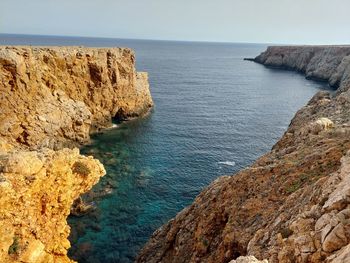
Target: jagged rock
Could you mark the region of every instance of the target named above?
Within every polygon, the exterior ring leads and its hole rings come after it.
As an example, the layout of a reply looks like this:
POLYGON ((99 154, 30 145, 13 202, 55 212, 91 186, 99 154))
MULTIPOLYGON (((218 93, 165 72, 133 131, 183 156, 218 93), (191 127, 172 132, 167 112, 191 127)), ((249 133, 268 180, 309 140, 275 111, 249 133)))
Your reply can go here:
POLYGON ((332 252, 339 249, 348 244, 348 241, 345 233, 345 229, 343 225, 340 223, 332 229, 324 239, 322 246, 323 251, 328 252, 332 252))
POLYGON ((315 124, 319 126, 324 130, 326 130, 330 129, 334 127, 334 124, 330 119, 326 118, 318 118, 320 119, 316 120, 315 124))
POLYGON ((308 105, 319 104, 326 104, 331 101, 331 94, 327 91, 319 91, 312 97, 308 103, 308 105))
POLYGON ((2 180, 9 182, 5 187, 0 183, 0 219, 2 226, 0 249, 0 258, 2 262, 31 262, 35 263, 46 262, 70 262, 66 254, 70 245, 68 239, 69 229, 66 220, 74 200, 81 194, 87 191, 106 173, 100 162, 90 157, 81 156, 78 150, 63 149, 57 152, 47 149, 36 152, 9 152, 7 158, 0 159, 0 165, 6 168, 1 174, 2 180), (73 167, 76 162, 83 162, 89 170, 88 174, 84 176, 74 173, 73 167), (25 162, 30 168, 24 166, 25 162))
POLYGON ((7 159, 2 165, 4 167, 3 170, 4 173, 12 173, 21 175, 28 176, 35 174, 37 174, 43 166, 43 162, 38 157, 38 156, 37 152, 18 152, 18 153, 10 155, 7 159))
POLYGON ((153 104, 150 94, 147 73, 137 73, 134 66, 135 60, 134 53, 129 49, 121 48, 42 47, 0 47, 0 225, 0 262, 45 263, 63 263, 74 262, 67 257, 67 251, 70 246, 68 239, 70 229, 66 221, 74 200, 78 200, 72 210, 78 214, 87 212, 91 207, 79 201, 79 196, 89 190, 106 172, 98 160, 80 155, 78 149, 61 149, 66 146, 79 145, 88 141, 90 133, 111 125, 112 118, 117 117, 117 112, 123 112, 124 119, 136 117, 146 113, 153 104))
POLYGON ((94 206, 90 204, 86 204, 82 199, 83 198, 79 197, 74 202, 71 208, 70 213, 71 215, 79 217, 80 216, 84 215, 88 213, 94 209, 94 206))
POLYGON ((344 247, 327 258, 325 262, 330 263, 345 263, 350 262, 350 244, 348 244, 348 245, 344 247))
POLYGON ((147 73, 136 73, 134 64, 136 59, 132 50, 125 48, 95 48, 73 47, 0 47, 0 106, 0 136, 9 143, 36 149, 43 147, 58 148, 86 143, 89 139, 89 133, 111 126, 111 120, 116 116, 118 112, 122 111, 125 119, 142 115, 148 111, 153 104, 149 89, 147 73))

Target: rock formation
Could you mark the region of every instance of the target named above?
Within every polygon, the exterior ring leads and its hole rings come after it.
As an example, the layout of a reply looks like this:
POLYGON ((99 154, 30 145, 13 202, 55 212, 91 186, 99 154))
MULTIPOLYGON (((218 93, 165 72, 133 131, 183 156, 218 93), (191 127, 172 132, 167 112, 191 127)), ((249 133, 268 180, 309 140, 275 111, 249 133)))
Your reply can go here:
POLYGON ((254 256, 259 260, 267 260, 271 263, 280 262, 350 262, 350 101, 350 93, 348 81, 350 47, 271 47, 254 60, 269 66, 278 66, 300 71, 312 77, 329 81, 332 85, 336 83, 340 88, 334 96, 324 90, 316 94, 307 105, 298 111, 284 135, 274 146, 270 152, 261 157, 251 166, 232 176, 221 176, 198 195, 192 204, 155 232, 139 254, 137 262, 229 262, 237 258, 237 262, 256 262, 255 258, 239 256, 254 256))
MULTIPOLYGON (((130 49, 120 48, 47 47, 0 47, 0 224, 0 262, 45 263, 57 263, 73 262, 67 256, 69 228, 66 221, 73 203, 81 194, 89 190, 106 172, 98 160, 80 155, 78 149, 64 149, 88 142, 90 133, 112 125, 112 119, 122 120, 146 114, 153 104, 151 97, 146 73, 135 72, 135 55, 130 49)), ((87 208, 78 203, 76 209, 80 214, 87 208)))
POLYGON ((35 149, 46 147, 59 149, 65 146, 79 145, 88 141, 90 132, 110 126, 112 118, 125 119, 141 115, 148 111, 153 104, 149 90, 147 73, 137 73, 134 66, 135 60, 134 53, 128 48, 93 48, 71 47, 0 47, 0 106, 0 135, 10 143, 35 149))
POLYGON ((252 60, 270 67, 284 68, 301 72, 305 74, 307 78, 326 81, 333 87, 338 88, 339 86, 341 91, 350 86, 350 46, 273 46, 267 48, 267 50, 252 60))
POLYGON ((69 228, 66 222, 72 203, 81 194, 87 191, 106 173, 100 162, 90 157, 80 156, 78 150, 65 149, 57 151, 46 149, 38 152, 34 151, 14 151, 10 153, 2 153, 0 163, 2 170, 0 177, 0 219, 1 225, 0 232, 0 256, 1 262, 30 262, 34 263, 59 262, 70 262, 66 255, 70 245, 68 240, 69 228))

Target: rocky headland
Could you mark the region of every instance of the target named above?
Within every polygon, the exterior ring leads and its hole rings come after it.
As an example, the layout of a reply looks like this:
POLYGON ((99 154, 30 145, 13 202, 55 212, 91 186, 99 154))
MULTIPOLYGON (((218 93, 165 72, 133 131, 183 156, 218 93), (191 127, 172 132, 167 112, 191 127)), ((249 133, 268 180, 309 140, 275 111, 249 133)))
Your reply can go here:
POLYGON ((47 147, 56 149, 88 142, 90 133, 111 126, 111 118, 124 119, 138 116, 147 112, 153 105, 149 90, 147 73, 135 71, 135 56, 132 50, 125 48, 91 48, 69 47, 0 47, 0 90, 1 94, 0 99, 1 110, 0 121, 0 135, 11 144, 33 148, 47 147))
POLYGON ((80 155, 79 150, 73 147, 89 142, 90 134, 112 125, 112 119, 123 120, 144 115, 149 111, 153 104, 149 89, 147 73, 136 72, 134 51, 126 48, 44 47, 26 47, 0 47, 0 203, 0 262, 23 262, 27 263, 74 262, 67 257, 67 249, 71 246, 67 238, 70 230, 66 220, 74 201, 83 193, 89 190, 105 173, 103 166, 97 159, 80 155))
POLYGON ((340 92, 348 88, 350 84, 350 46, 274 46, 266 48, 267 50, 251 60, 269 67, 287 69, 297 71, 305 74, 306 78, 324 81, 327 81, 331 87, 338 88, 340 92))
POLYGON ((267 262, 332 262, 350 262, 350 47, 342 46, 277 46, 269 48, 253 60, 267 66, 295 70, 303 73, 309 78, 328 81, 331 86, 339 88, 335 95, 325 91, 319 92, 302 108, 297 112, 285 133, 269 152, 258 159, 254 164, 232 176, 221 176, 197 196, 193 203, 156 231, 138 255, 137 262, 267 262))

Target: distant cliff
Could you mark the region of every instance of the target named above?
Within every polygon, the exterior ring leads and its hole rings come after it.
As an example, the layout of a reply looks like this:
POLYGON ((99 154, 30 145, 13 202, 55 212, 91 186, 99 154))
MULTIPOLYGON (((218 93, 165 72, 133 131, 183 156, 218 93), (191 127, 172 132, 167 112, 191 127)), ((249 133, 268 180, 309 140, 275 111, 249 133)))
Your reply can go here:
POLYGON ((256 62, 272 67, 283 68, 298 71, 304 73, 307 78, 326 81, 333 87, 338 88, 339 86, 341 90, 347 89, 350 85, 350 46, 274 46, 266 48, 268 49, 252 60, 256 62))
POLYGON ((80 155, 78 149, 66 149, 88 142, 90 133, 94 132, 112 125, 112 119, 123 120, 146 114, 153 105, 146 73, 135 72, 135 57, 132 50, 125 48, 41 47, 0 47, 0 225, 0 262, 44 263, 51 262, 73 262, 67 256, 69 228, 66 221, 73 203, 81 194, 89 190, 105 173, 103 166, 98 160, 80 155))
POLYGON ((297 262, 350 262, 350 115, 349 60, 350 48, 346 47, 270 47, 254 60, 268 66, 280 67, 301 71, 309 77, 328 81, 331 85, 340 87, 338 92, 333 96, 327 91, 319 92, 302 108, 297 112, 286 132, 270 151, 261 157, 252 165, 232 176, 221 176, 197 196, 193 203, 182 211, 174 218, 157 230, 140 252, 137 261, 150 263, 163 262, 229 262, 239 257, 238 262, 257 262, 251 257, 243 258, 239 256, 254 256, 261 260, 266 259, 270 262, 292 263, 297 262))

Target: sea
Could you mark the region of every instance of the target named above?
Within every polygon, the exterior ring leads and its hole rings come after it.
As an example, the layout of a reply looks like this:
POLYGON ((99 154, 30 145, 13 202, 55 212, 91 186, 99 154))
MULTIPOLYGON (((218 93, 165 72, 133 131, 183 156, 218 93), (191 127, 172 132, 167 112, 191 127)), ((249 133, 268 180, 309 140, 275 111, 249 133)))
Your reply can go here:
POLYGON ((98 158, 105 166, 107 174, 89 193, 83 196, 84 200, 93 206, 92 212, 78 217, 70 216, 68 220, 71 228, 69 256, 81 263, 126 263, 133 262, 138 252, 147 241, 155 230, 172 218, 185 207, 189 205, 200 192, 219 176, 232 175, 251 164, 260 156, 270 150, 286 130, 295 112, 305 104, 319 90, 329 89, 326 83, 307 80, 300 74, 293 72, 268 68, 250 61, 243 61, 244 57, 254 57, 266 49, 265 44, 191 42, 46 36, 12 35, 1 34, 0 45, 22 45, 112 47, 130 47, 136 51, 136 66, 138 71, 148 71, 150 86, 155 106, 150 114, 142 118, 122 123, 115 123, 111 129, 92 136, 92 143, 81 148, 81 152, 98 158))

